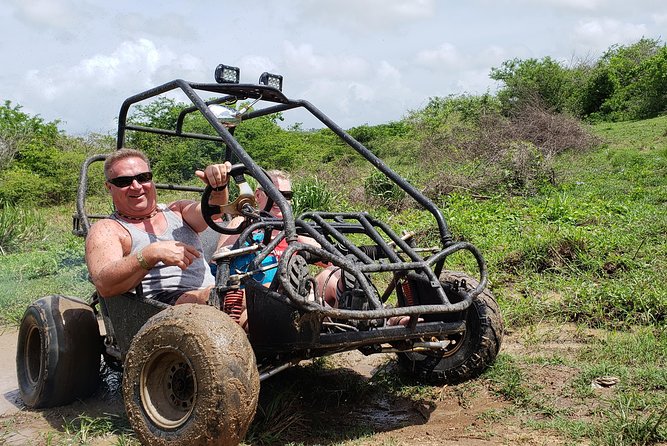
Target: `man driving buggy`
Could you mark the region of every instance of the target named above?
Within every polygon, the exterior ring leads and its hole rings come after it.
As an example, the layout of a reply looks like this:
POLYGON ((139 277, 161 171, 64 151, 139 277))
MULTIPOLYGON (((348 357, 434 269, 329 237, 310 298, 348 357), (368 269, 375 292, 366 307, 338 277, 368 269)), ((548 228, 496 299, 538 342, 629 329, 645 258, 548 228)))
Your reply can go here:
MULTIPOLYGON (((156 190, 149 161, 145 154, 137 150, 124 148, 111 153, 104 162, 105 186, 111 195, 115 209, 114 213, 92 225, 86 240, 86 261, 91 279, 98 293, 104 297, 115 296, 132 290, 141 283, 144 297, 170 304, 195 303, 206 304, 214 279, 203 257, 202 243, 199 236, 208 226, 201 214, 201 203, 190 200, 179 200, 166 205, 158 204, 156 190)), ((227 204, 228 199, 227 182, 231 163, 213 164, 194 173, 204 182, 214 188, 208 203, 215 205, 227 204)))

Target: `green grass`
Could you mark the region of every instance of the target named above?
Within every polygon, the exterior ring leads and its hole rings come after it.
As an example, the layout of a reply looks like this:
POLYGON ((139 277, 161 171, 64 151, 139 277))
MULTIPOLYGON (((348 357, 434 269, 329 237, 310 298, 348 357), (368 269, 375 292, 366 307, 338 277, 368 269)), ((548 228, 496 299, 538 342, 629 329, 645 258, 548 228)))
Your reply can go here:
POLYGON ((64 432, 70 438, 67 440, 73 441, 77 444, 89 444, 92 439, 110 435, 119 434, 120 436, 116 444, 127 444, 130 439, 127 434, 132 434, 126 420, 116 415, 107 415, 93 418, 82 414, 71 420, 66 420, 63 426, 64 432))
MULTIPOLYGON (((495 423, 517 423, 527 428, 554 432, 573 444, 636 445, 667 441, 667 224, 667 117, 638 122, 596 125, 593 131, 607 141, 599 149, 585 153, 564 153, 555 160, 556 184, 542 186, 535 195, 510 196, 500 193, 483 197, 460 193, 443 196, 438 201, 455 238, 478 245, 488 263, 492 290, 498 298, 508 331, 524 331, 522 341, 533 354, 501 353, 496 363, 475 383, 465 383, 451 389, 464 406, 474 393, 486 388, 509 405, 484 413, 479 419, 495 423), (576 323, 576 332, 566 334, 577 343, 577 350, 552 353, 540 351, 542 345, 559 342, 561 329, 576 323), (619 384, 602 392, 591 387, 592 379, 611 375, 620 378, 619 384), (532 378, 541 371, 548 375, 551 370, 561 371, 555 390, 532 378)), ((281 375, 262 385, 262 407, 250 433, 250 442, 298 441, 304 428, 313 436, 352 445, 373 431, 324 422, 313 425, 309 407, 325 408, 329 416, 345 404, 367 402, 379 389, 387 395, 409 401, 436 403, 444 389, 416 384, 390 372, 380 374, 370 383, 345 375, 329 375, 325 361, 288 376, 300 386, 280 381, 281 375), (343 431, 332 433, 331 426, 343 431)), ((85 298, 92 291, 83 261, 83 241, 69 234, 73 206, 39 210, 47 225, 46 232, 23 243, 20 250, 0 256, 0 321, 5 324, 17 324, 27 304, 46 294, 65 294, 85 298)), ((393 205, 369 210, 397 230, 413 230, 421 242, 437 244, 433 218, 427 212, 393 205)), ((475 271, 473 256, 462 254, 450 258, 445 268, 475 271)), ((92 435, 96 425, 106 421, 83 420, 71 428, 72 436, 92 435)), ((132 444, 132 437, 124 437, 116 444, 132 444)), ((322 191, 319 185, 311 191, 315 199, 322 191)), ((355 206, 343 201, 335 205, 355 206)))
POLYGON ((94 289, 87 279, 87 271, 83 256, 83 239, 71 235, 70 230, 72 209, 66 207, 44 208, 40 217, 47 221, 52 222, 43 236, 25 243, 22 249, 18 252, 0 256, 0 323, 14 325, 19 323, 25 309, 30 303, 45 295, 62 294, 86 299, 94 289))

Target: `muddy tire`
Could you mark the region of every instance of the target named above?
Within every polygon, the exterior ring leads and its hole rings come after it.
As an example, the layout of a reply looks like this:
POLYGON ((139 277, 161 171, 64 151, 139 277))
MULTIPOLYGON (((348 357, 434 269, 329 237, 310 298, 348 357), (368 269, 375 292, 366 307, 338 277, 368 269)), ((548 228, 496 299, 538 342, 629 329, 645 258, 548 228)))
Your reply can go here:
MULTIPOLYGON (((407 352, 398 354, 399 362, 404 370, 425 382, 448 383, 455 383, 474 378, 487 368, 494 360, 500 348, 503 334, 503 324, 498 304, 490 291, 486 288, 473 302, 464 315, 466 323, 466 329, 464 333, 453 337, 455 343, 443 353, 427 353, 407 352)), ((442 283, 465 280, 468 291, 477 286, 478 281, 461 272, 446 271, 441 274, 440 279, 442 283)))
POLYGON ((87 304, 74 298, 58 295, 52 295, 37 300, 27 308, 22 319, 18 335, 16 363, 20 396, 27 406, 33 408, 43 408, 63 405, 92 394, 97 388, 100 381, 100 363, 103 345, 95 315, 91 307, 87 304))
POLYGON ((259 377, 254 354, 245 332, 226 314, 210 306, 191 304, 185 304, 168 308, 149 319, 132 341, 124 363, 123 392, 125 407, 130 423, 143 445, 237 445, 244 437, 255 413, 259 392, 259 377))

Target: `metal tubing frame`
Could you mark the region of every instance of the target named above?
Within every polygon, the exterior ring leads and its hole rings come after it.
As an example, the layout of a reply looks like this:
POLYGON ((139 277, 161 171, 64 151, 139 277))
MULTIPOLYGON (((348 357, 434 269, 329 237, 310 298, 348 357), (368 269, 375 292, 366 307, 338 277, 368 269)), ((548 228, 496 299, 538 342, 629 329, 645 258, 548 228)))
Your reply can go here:
POLYGON ((327 317, 350 319, 370 319, 400 315, 413 315, 460 311, 468 307, 473 299, 482 292, 487 283, 487 272, 484 260, 477 248, 467 242, 454 243, 441 210, 417 189, 390 168, 385 163, 309 102, 304 100, 290 100, 281 92, 270 86, 247 84, 205 84, 188 82, 178 79, 125 99, 120 109, 118 125, 117 148, 123 147, 127 130, 225 143, 227 157, 233 153, 282 211, 283 220, 279 222, 262 222, 251 225, 242 232, 239 239, 247 239, 254 230, 274 227, 282 232, 262 249, 251 265, 256 267, 282 239, 288 240, 288 247, 279 263, 279 279, 284 287, 288 281, 286 275, 288 259, 298 252, 307 252, 331 262, 353 275, 368 298, 373 309, 367 311, 328 309, 300 298, 291 287, 286 287, 288 299, 292 304, 305 311, 316 311, 327 317), (245 113, 241 120, 251 119, 296 108, 304 108, 432 214, 437 224, 443 249, 425 260, 386 225, 374 219, 368 213, 306 213, 297 221, 288 202, 263 171, 236 140, 231 131, 217 120, 207 105, 233 102, 247 99, 259 99, 276 104, 245 113), (391 309, 384 309, 364 274, 383 271, 405 272, 413 277, 425 277, 442 303, 437 305, 423 305, 391 309), (180 112, 175 130, 151 128, 127 123, 128 111, 132 105, 173 90, 181 90, 193 104, 180 112), (445 258, 458 250, 469 250, 476 259, 480 274, 479 285, 460 302, 454 304, 450 303, 432 267, 438 272, 445 258), (343 233, 365 233, 389 258, 389 263, 377 263, 351 242, 343 233), (183 124, 187 115, 199 111, 219 135, 217 136, 183 132, 183 124), (317 248, 297 242, 297 226, 299 231, 313 237, 323 248, 317 248), (363 263, 350 262, 320 231, 325 233, 363 263), (411 260, 405 263, 399 257, 378 232, 377 227, 411 260), (205 102, 195 90, 199 90, 226 95, 205 102), (340 219, 354 219, 359 223, 351 225, 340 223, 340 219), (325 220, 334 218, 339 220, 332 223, 325 220))

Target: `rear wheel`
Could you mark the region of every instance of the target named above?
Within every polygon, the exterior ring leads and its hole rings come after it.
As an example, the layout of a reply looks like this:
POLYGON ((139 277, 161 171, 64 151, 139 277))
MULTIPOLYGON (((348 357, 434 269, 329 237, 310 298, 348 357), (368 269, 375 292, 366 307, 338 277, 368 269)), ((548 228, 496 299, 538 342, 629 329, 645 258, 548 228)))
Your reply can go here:
MULTIPOLYGON (((494 360, 500 348, 503 332, 503 325, 498 304, 490 291, 486 289, 475 298, 470 306, 463 314, 466 324, 466 328, 464 332, 446 337, 451 342, 443 351, 423 352, 406 352, 398 354, 399 362, 404 369, 419 379, 430 382, 440 382, 453 383, 473 378, 486 369, 494 360)), ((464 273, 447 271, 442 273, 440 277, 441 283, 452 282, 457 282, 464 285, 467 291, 474 289, 479 282, 464 273)))
POLYGON ((169 308, 149 319, 135 337, 127 354, 124 368, 123 391, 126 410, 131 424, 142 444, 155 445, 237 445, 244 437, 255 413, 259 391, 259 378, 254 354, 244 331, 228 315, 210 306, 185 304, 169 308))
POLYGON ((52 407, 69 403, 76 399, 88 396, 94 392, 100 381, 99 369, 103 343, 100 336, 98 324, 92 308, 87 304, 74 298, 58 295, 53 295, 39 299, 27 308, 22 319, 18 336, 16 363, 20 396, 28 407, 35 408, 52 407))

